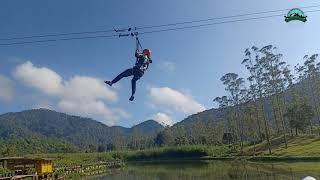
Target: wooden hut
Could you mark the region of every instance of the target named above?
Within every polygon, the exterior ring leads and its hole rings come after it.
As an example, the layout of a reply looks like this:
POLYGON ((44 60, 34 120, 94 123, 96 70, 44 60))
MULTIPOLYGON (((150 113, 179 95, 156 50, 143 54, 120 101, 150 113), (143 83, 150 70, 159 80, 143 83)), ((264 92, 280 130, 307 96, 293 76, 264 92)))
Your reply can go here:
POLYGON ((35 159, 34 162, 35 168, 35 172, 38 174, 49 174, 53 173, 53 163, 51 159, 35 159))
POLYGON ((49 175, 53 173, 53 162, 51 159, 39 158, 34 158, 16 157, 7 157, 9 158, 4 158, 0 159, 0 166, 9 170, 15 173, 15 174, 24 175, 31 174, 29 173, 40 175, 49 175))

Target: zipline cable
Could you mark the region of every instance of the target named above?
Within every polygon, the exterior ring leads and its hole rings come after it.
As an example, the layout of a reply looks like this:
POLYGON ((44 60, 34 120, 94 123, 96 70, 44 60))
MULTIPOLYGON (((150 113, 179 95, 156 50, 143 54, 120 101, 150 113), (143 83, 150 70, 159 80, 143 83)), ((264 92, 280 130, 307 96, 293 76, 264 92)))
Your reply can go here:
MULTIPOLYGON (((189 21, 173 23, 159 25, 136 27, 135 29, 137 30, 148 29, 164 27, 181 25, 185 24, 189 24, 202 22, 218 20, 231 18, 248 16, 264 14, 271 13, 286 11, 291 10, 287 8, 288 9, 274 10, 258 12, 234 15, 218 17, 211 18, 198 20, 189 21)), ((0 37, 0 41, 7 41, 25 39, 39 38, 52 37, 66 36, 75 35, 91 34, 104 33, 108 33, 113 32, 116 30, 114 29, 109 29, 107 30, 85 31, 81 32, 79 32, 61 33, 55 34, 39 35, 35 35, 19 37, 1 38, 0 37)), ((308 9, 313 8, 320 7, 320 5, 314 5, 310 6, 298 7, 300 9, 308 9)))
MULTIPOLYGON (((180 27, 174 28, 170 28, 157 30, 140 32, 139 35, 156 33, 161 32, 171 31, 175 31, 179 30, 196 28, 210 26, 222 24, 232 23, 239 22, 248 21, 253 20, 270 18, 274 17, 278 17, 286 15, 287 14, 277 14, 279 15, 274 15, 255 17, 242 19, 225 21, 210 23, 203 24, 197 25, 180 27)), ((72 40, 89 39, 103 38, 118 37, 119 35, 114 34, 112 35, 103 35, 95 36, 75 37, 70 38, 52 39, 43 40, 31 41, 24 41, 18 42, 4 43, 0 43, 0 46, 5 46, 23 44, 43 43, 45 42, 64 41, 72 40)), ((316 12, 320 12, 320 9, 317 10, 307 11, 304 12, 311 13, 316 12)))
POLYGON ((25 44, 42 43, 49 42, 62 41, 77 40, 88 39, 105 38, 118 37, 118 35, 101 35, 97 36, 93 36, 79 37, 68 38, 54 39, 40 40, 32 41, 28 41, 16 42, 0 44, 0 46, 5 46, 14 45, 25 44))
MULTIPOLYGON (((280 10, 274 10, 258 12, 242 14, 226 16, 210 18, 206 19, 190 21, 181 22, 173 23, 158 25, 148 26, 142 27, 138 27, 136 28, 137 30, 144 29, 156 28, 170 26, 180 25, 194 23, 210 21, 225 19, 240 17, 247 16, 257 15, 271 13, 286 11, 292 10, 290 9, 282 9, 280 10)), ((314 5, 310 6, 298 7, 298 9, 306 9, 320 7, 320 5, 314 5)))
MULTIPOLYGON (((265 19, 275 17, 282 17, 286 14, 279 14, 277 15, 264 16, 258 17, 248 18, 244 19, 234 20, 226 21, 211 23, 196 25, 191 26, 187 26, 175 28, 164 29, 151 31, 147 31, 139 33, 140 35, 143 34, 148 34, 161 32, 172 31, 187 29, 195 28, 199 27, 203 27, 215 25, 231 23, 247 21, 261 19, 265 19)), ((308 11, 304 11, 310 13, 316 12, 320 12, 320 8, 319 10, 308 11)))
POLYGON ((0 38, 1 41, 3 41, 15 40, 24 39, 39 38, 50 37, 67 36, 74 35, 91 34, 103 33, 114 32, 114 29, 110 30, 104 30, 92 31, 76 32, 66 33, 54 34, 40 35, 36 35, 20 37, 3 38, 0 38))

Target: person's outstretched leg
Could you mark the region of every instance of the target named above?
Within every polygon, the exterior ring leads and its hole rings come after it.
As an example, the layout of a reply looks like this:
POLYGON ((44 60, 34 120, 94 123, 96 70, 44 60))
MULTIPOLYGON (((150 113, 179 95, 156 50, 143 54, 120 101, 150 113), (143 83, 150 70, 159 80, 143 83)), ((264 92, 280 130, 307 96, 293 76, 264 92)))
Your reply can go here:
POLYGON ((132 94, 129 100, 132 101, 134 100, 134 95, 136 91, 136 83, 139 78, 138 76, 134 76, 131 81, 132 89, 132 94))
POLYGON ((112 84, 116 83, 124 77, 132 76, 133 74, 133 69, 131 68, 129 69, 128 69, 119 74, 116 78, 111 81, 105 81, 105 83, 111 86, 112 86, 112 84))
POLYGON ((134 96, 136 91, 136 82, 143 76, 143 72, 138 69, 133 69, 133 72, 134 76, 131 81, 132 89, 132 94, 129 100, 132 101, 134 100, 134 96))

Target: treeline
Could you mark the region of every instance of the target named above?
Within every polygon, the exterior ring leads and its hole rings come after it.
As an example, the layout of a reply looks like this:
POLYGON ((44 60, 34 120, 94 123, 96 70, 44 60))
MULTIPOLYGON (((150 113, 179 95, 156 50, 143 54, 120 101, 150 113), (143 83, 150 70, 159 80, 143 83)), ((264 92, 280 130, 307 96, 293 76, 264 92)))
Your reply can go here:
POLYGON ((246 79, 241 77, 235 73, 228 73, 222 76, 221 81, 225 87, 227 95, 220 97, 216 97, 213 101, 218 103, 220 108, 225 109, 224 118, 226 119, 225 132, 229 134, 229 143, 239 145, 242 153, 244 145, 249 142, 254 144, 266 140, 270 155, 272 151, 271 138, 282 136, 285 148, 287 148, 287 135, 298 135, 299 133, 310 134, 314 134, 319 133, 319 124, 320 64, 317 62, 318 54, 303 57, 304 63, 296 65, 293 72, 284 59, 282 54, 278 53, 277 48, 270 45, 261 48, 253 47, 245 50, 245 58, 241 64, 245 66, 249 75, 246 79))
POLYGON ((229 144, 233 150, 243 152, 244 147, 248 145, 254 146, 258 143, 265 141, 270 154, 272 153, 272 139, 276 138, 281 140, 286 149, 288 145, 288 136, 292 136, 302 134, 308 134, 319 135, 319 125, 320 63, 317 62, 318 54, 303 56, 303 64, 297 64, 294 68, 290 67, 284 59, 283 55, 279 53, 276 47, 270 45, 261 48, 255 47, 249 48, 245 50, 245 58, 240 62, 248 72, 248 77, 244 78, 235 73, 228 73, 222 76, 220 80, 225 87, 226 95, 221 97, 216 97, 213 101, 219 105, 219 112, 212 110, 193 116, 191 123, 179 123, 172 127, 168 127, 163 131, 159 133, 154 141, 156 146, 163 146, 196 145, 200 144, 213 145, 229 144), (217 114, 222 114, 221 116, 217 118, 217 114))
POLYGON ((0 157, 3 157, 17 155, 31 154, 40 153, 50 153, 79 152, 79 148, 69 143, 62 141, 62 140, 46 138, 33 137, 29 137, 27 138, 19 138, 4 140, 0 140, 0 157))
POLYGON ((34 153, 71 152, 102 152, 110 150, 125 149, 135 149, 152 147, 154 146, 153 141, 155 137, 163 128, 160 124, 152 120, 146 121, 131 128, 117 127, 109 127, 91 119, 73 116, 45 109, 35 109, 14 113, 7 113, 0 116, 0 156, 14 155, 34 153))
POLYGON ((145 135, 141 130, 135 129, 131 135, 132 136, 124 135, 123 133, 115 134, 113 140, 109 143, 96 143, 83 140, 83 147, 73 144, 72 141, 67 141, 60 138, 54 138, 40 137, 31 135, 24 137, 17 137, 6 139, 0 139, 0 157, 13 156, 22 156, 26 154, 52 153, 69 153, 86 152, 84 153, 102 152, 120 150, 127 150, 146 149, 156 147, 155 142, 154 144, 155 135, 145 135))

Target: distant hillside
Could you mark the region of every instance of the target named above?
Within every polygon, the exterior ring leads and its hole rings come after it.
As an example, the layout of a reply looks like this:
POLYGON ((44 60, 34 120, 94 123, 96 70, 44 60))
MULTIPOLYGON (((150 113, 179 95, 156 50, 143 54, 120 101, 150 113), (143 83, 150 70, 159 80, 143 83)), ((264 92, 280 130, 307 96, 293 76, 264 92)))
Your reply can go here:
POLYGON ((97 149, 100 145, 104 150, 109 144, 118 143, 120 136, 123 143, 129 143, 130 140, 133 133, 139 131, 141 136, 155 137, 163 128, 160 124, 152 120, 144 122, 131 128, 117 127, 109 127, 101 123, 88 118, 84 118, 76 116, 71 116, 66 114, 44 109, 38 109, 34 110, 30 110, 16 113, 7 113, 0 116, 0 140, 34 139, 36 137, 42 139, 54 139, 67 144, 71 147, 77 147, 82 150, 97 149))
POLYGON ((196 114, 191 115, 180 122, 175 124, 174 126, 181 126, 181 125, 185 126, 190 125, 199 121, 208 122, 219 122, 223 121, 223 115, 224 111, 221 109, 216 109, 212 108, 214 109, 209 109, 202 112, 200 112, 196 114))
POLYGON ((163 128, 164 127, 157 122, 153 120, 148 120, 146 121, 134 126, 130 129, 131 131, 138 130, 142 133, 149 136, 153 136, 160 132, 163 128), (156 134, 154 133, 157 132, 156 134))
MULTIPOLYGON (((191 115, 187 117, 183 120, 175 124, 160 135, 158 140, 160 144, 164 145, 201 144, 209 144, 222 143, 222 139, 223 135, 226 131, 231 131, 226 128, 227 119, 226 118, 227 112, 232 112, 234 107, 228 107, 224 109, 218 108, 214 108, 203 111, 196 114, 191 115)), ((277 123, 275 120, 274 109, 272 100, 276 97, 273 95, 263 99, 264 107, 264 113, 270 129, 277 133, 277 124, 280 128, 281 126, 279 118, 279 113, 276 108, 277 118, 278 116, 277 123)), ((304 87, 304 81, 293 85, 294 86, 288 89, 283 93, 286 98, 287 103, 292 100, 292 91, 298 92, 305 95, 305 97, 300 95, 300 98, 306 98, 306 103, 313 106, 312 94, 308 88, 304 87)), ((310 121, 315 125, 318 124, 318 120, 316 116, 310 121)), ((262 135, 264 135, 263 122, 260 122, 262 135)), ((245 132, 248 132, 247 125, 244 125, 245 132)), ((262 121, 262 116, 263 115, 259 114, 260 121, 262 121)), ((240 108, 242 108, 244 104, 240 104, 240 108)), ((243 138, 247 138, 251 135, 247 135, 243 138)), ((273 136, 277 136, 280 134, 276 134, 273 136)))

